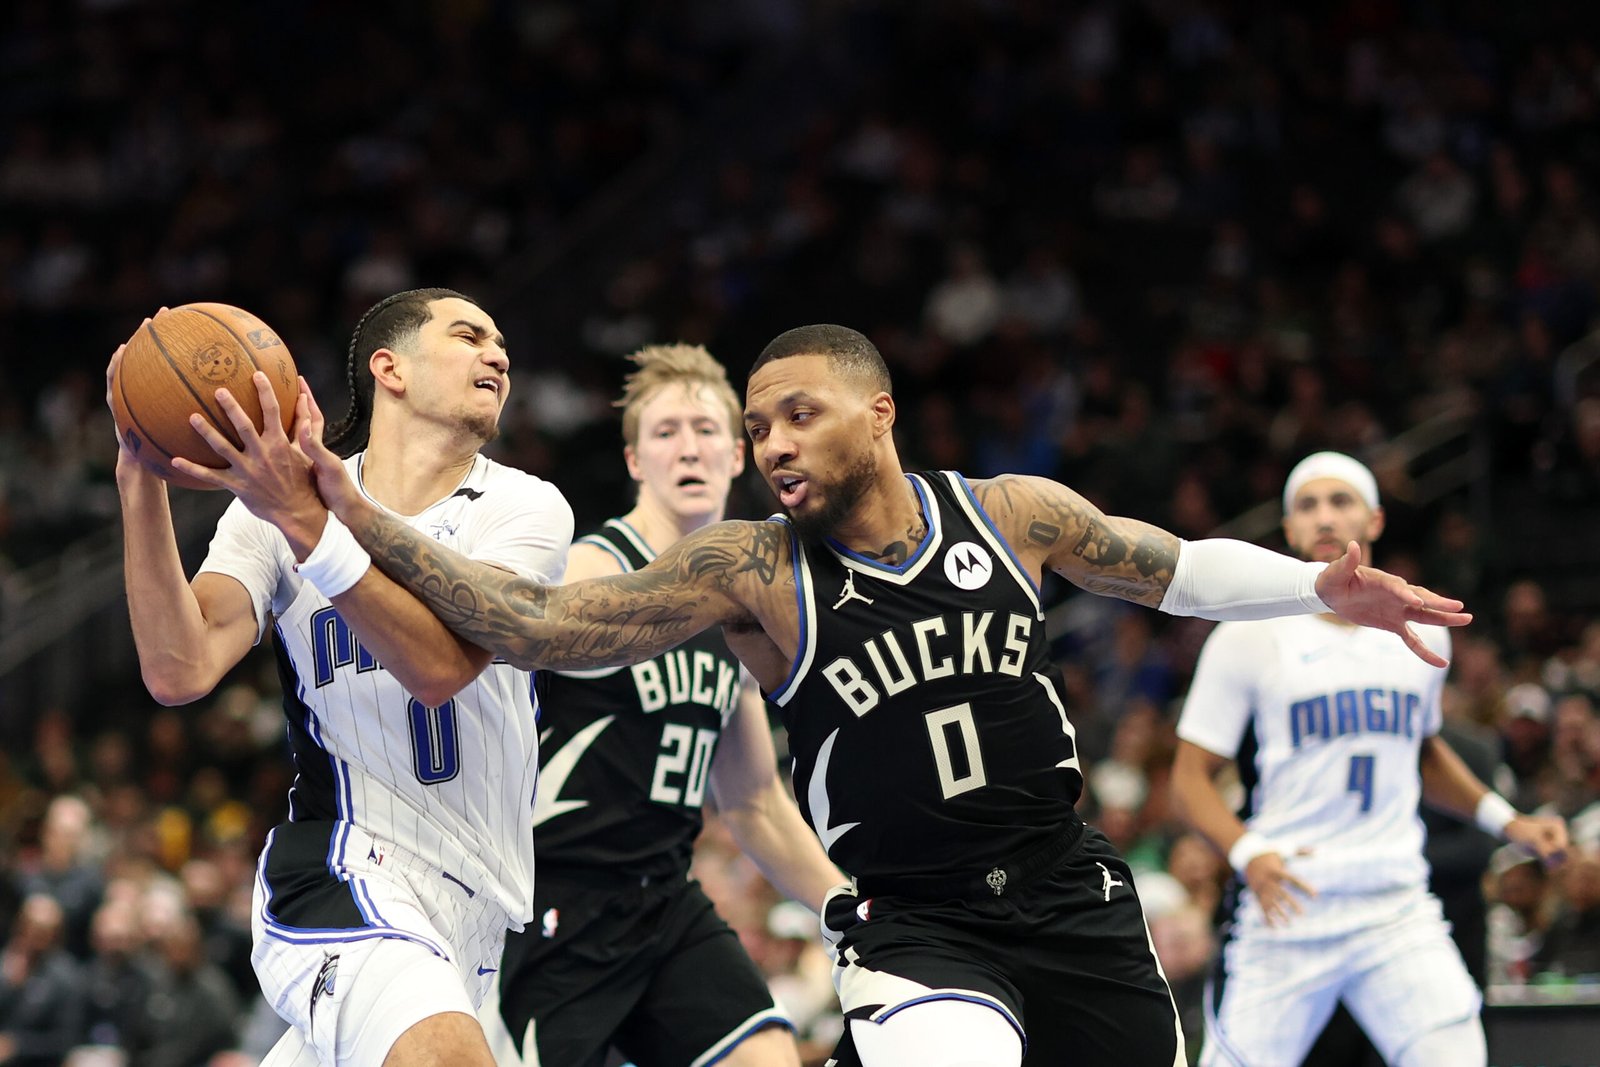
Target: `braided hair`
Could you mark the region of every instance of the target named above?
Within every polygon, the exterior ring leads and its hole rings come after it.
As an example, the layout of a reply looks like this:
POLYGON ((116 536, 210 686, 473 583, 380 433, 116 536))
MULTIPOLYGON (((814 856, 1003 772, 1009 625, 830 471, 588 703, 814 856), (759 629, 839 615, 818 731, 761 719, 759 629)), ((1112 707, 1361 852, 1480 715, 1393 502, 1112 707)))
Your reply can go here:
POLYGON ((348 350, 346 372, 350 400, 347 414, 338 423, 325 428, 324 444, 343 458, 365 449, 370 435, 375 388, 370 362, 371 355, 380 349, 397 349, 414 340, 418 331, 430 318, 429 304, 438 299, 455 298, 476 304, 475 300, 456 291, 444 288, 422 288, 394 294, 383 299, 366 311, 356 325, 348 350))

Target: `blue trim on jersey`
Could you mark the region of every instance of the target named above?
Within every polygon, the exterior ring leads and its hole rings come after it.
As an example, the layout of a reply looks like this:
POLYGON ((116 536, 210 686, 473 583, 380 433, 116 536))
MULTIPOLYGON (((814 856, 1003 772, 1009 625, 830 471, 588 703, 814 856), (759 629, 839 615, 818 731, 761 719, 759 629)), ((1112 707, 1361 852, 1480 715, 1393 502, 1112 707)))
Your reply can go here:
POLYGON ((1012 548, 1008 540, 999 530, 976 497, 974 492, 964 476, 958 472, 952 472, 979 516, 999 543, 1003 547, 1021 575, 1025 578, 1038 596, 1042 597, 1042 591, 1028 570, 1022 563, 1012 548))
POLYGON ((923 515, 926 521, 924 534, 915 552, 897 567, 857 553, 832 538, 824 538, 826 545, 833 551, 866 567, 902 576, 915 565, 935 539, 935 530, 939 519, 931 505, 928 495, 918 480, 907 474, 906 478, 911 484, 920 500, 923 515))
POLYGON ((941 1000, 954 1000, 982 1005, 997 1011, 1014 1028, 1023 1046, 1024 1055, 1026 1054, 1027 1042, 1026 1034, 1020 1024, 1003 1004, 991 998, 954 992, 938 992, 914 998, 899 1003, 872 1017, 875 1022, 881 1023, 899 1012, 916 1005, 941 1000))
POLYGON ((804 662, 810 621, 807 616, 802 561, 802 550, 797 533, 788 519, 781 516, 773 516, 767 521, 777 521, 788 527, 791 547, 791 560, 795 585, 799 626, 799 638, 796 653, 789 672, 783 683, 767 697, 770 701, 779 702, 784 694, 791 688, 804 662))

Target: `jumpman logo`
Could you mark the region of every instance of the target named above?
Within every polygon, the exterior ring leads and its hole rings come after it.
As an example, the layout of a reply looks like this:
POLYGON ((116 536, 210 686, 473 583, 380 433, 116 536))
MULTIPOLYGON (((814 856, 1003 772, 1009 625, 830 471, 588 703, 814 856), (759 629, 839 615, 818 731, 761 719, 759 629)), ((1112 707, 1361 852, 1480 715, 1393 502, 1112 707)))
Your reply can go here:
POLYGON ((869 606, 874 603, 873 599, 866 597, 855 590, 854 585, 854 570, 846 570, 846 581, 839 599, 833 606, 833 610, 837 610, 850 600, 859 600, 869 606))
POLYGON ((1096 865, 1100 867, 1103 873, 1103 884, 1102 888, 1105 902, 1109 902, 1110 893, 1112 888, 1126 885, 1123 881, 1117 877, 1102 863, 1097 862, 1096 865))

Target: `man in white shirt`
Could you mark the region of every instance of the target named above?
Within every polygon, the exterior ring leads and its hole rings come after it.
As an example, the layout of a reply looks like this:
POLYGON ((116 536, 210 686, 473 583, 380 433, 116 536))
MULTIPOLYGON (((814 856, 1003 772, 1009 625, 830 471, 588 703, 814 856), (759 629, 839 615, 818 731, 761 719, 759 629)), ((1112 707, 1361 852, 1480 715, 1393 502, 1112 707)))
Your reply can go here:
MULTIPOLYGON (((1472 774, 1438 734, 1444 669, 1420 660, 1387 634, 1347 624, 1333 615, 1221 623, 1205 643, 1178 727, 1179 745, 1172 778, 1174 799, 1180 815, 1224 854, 1239 877, 1230 892, 1231 913, 1207 1003, 1208 1032, 1202 1064, 1247 1067, 1298 1065, 1341 999, 1389 1063, 1404 1067, 1469 1066, 1486 1062, 1478 994, 1451 939, 1437 900, 1428 893, 1418 801, 1458 814, 1545 857, 1557 857, 1567 843, 1561 820, 1520 815, 1472 774), (1237 815, 1226 806, 1213 777, 1228 763, 1236 761, 1247 798, 1237 815)), ((1290 474, 1284 492, 1284 533, 1291 550, 1310 561, 1332 561, 1357 541, 1367 564, 1384 522, 1375 480, 1366 466, 1344 454, 1325 452, 1306 457, 1290 474)), ((1426 624, 1415 632, 1438 657, 1448 656, 1448 630, 1426 624)))

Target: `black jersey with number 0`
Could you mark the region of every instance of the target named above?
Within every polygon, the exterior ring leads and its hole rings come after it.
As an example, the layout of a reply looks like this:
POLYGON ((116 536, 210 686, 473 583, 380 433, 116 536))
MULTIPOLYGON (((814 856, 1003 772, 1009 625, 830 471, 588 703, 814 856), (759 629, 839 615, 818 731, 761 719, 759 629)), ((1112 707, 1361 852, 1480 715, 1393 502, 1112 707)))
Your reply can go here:
MULTIPOLYGON (((542 712, 541 767, 534 808, 535 855, 540 868, 594 868, 655 878, 676 876, 687 870, 694 840, 700 832, 711 763, 722 728, 737 705, 741 678, 740 665, 714 627, 651 660, 627 667, 568 673, 538 671, 536 686, 542 712)), ((608 550, 628 572, 646 565, 654 556, 643 538, 621 519, 613 519, 581 541, 608 550)))
POLYGON ((800 646, 790 676, 769 698, 782 708, 795 761, 795 789, 800 806, 833 860, 854 877, 936 875, 985 869, 1042 846, 1069 820, 1083 784, 1074 737, 1050 667, 1039 593, 959 473, 908 474, 921 503, 927 532, 903 565, 893 567, 854 553, 833 541, 803 545, 791 530, 801 624, 800 646))

